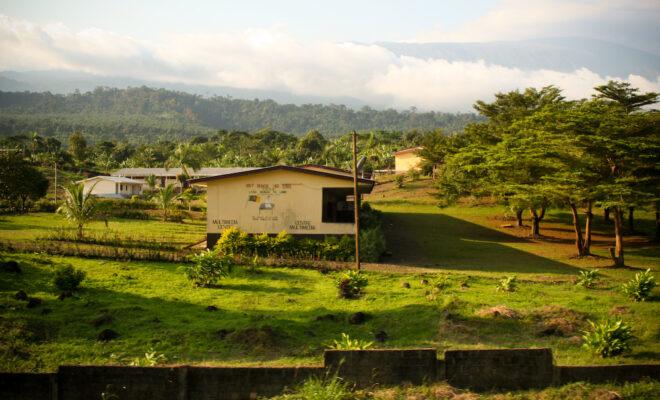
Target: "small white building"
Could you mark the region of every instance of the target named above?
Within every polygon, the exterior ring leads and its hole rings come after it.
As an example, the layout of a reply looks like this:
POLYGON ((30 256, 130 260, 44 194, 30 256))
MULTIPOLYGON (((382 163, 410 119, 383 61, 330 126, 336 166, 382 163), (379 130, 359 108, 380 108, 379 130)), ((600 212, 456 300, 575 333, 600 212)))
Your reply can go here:
MULTIPOLYGON (((157 185, 164 187, 171 183, 180 188, 180 183, 176 178, 183 173, 183 169, 174 167, 172 168, 123 168, 113 172, 111 176, 122 177, 138 180, 144 183, 146 178, 152 175, 156 178, 157 185)), ((255 168, 248 167, 204 167, 197 170, 191 168, 187 169, 190 175, 188 178, 193 179, 247 171, 255 168)), ((147 188, 146 183, 143 188, 147 188)))
POLYGON ((90 192, 97 197, 110 198, 128 198, 134 195, 139 195, 142 193, 143 181, 123 177, 109 176, 98 176, 86 179, 77 182, 77 183, 83 183, 85 192, 90 192))

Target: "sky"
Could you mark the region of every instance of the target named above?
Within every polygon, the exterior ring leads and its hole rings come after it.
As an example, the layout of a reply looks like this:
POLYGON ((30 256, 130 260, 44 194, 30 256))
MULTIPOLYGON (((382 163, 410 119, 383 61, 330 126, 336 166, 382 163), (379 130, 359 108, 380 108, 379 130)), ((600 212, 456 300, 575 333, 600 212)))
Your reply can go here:
POLYGON ((660 91, 660 77, 649 79, 637 76, 606 77, 584 68, 563 72, 541 69, 531 71, 474 61, 466 62, 398 56, 377 44, 384 41, 419 42, 466 42, 517 41, 537 38, 582 36, 609 41, 660 55, 660 0, 586 0, 526 0, 346 1, 318 2, 297 0, 261 1, 191 1, 0 0, 0 70, 72 70, 100 75, 250 89, 278 90, 304 96, 349 97, 379 107, 432 109, 446 111, 467 111, 476 99, 486 99, 497 91, 551 84, 562 86, 570 97, 587 97, 594 86, 612 78, 627 80, 645 90, 660 91))

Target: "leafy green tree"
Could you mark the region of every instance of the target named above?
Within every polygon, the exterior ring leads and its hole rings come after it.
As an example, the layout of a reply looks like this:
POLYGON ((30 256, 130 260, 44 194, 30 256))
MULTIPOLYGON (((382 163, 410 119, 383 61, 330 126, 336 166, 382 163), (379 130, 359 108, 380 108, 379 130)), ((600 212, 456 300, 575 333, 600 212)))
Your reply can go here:
POLYGON ((80 165, 84 164, 86 160, 87 152, 88 154, 87 144, 86 140, 81 132, 76 131, 69 136, 69 152, 72 156, 75 161, 80 165))
POLYGON ((83 226, 97 217, 99 211, 99 207, 95 197, 91 193, 95 185, 86 192, 83 183, 79 184, 74 184, 68 187, 64 188, 65 195, 63 204, 57 209, 57 213, 62 214, 65 218, 73 223, 77 226, 77 235, 78 239, 82 239, 84 235, 83 226))
POLYGON ((154 198, 159 207, 163 210, 163 220, 167 221, 169 212, 173 207, 174 203, 178 197, 177 191, 174 185, 171 183, 164 187, 159 187, 154 198))
POLYGON ((22 212, 27 211, 27 200, 36 200, 46 195, 49 183, 42 173, 23 159, 20 155, 10 151, 0 153, 0 199, 8 201, 15 206, 15 208, 22 212))
POLYGON ((627 82, 615 81, 610 80, 606 85, 602 85, 595 87, 596 94, 593 95, 594 98, 608 100, 618 103, 629 113, 636 111, 647 105, 651 105, 657 103, 659 100, 660 93, 653 92, 639 93, 639 89, 631 87, 631 84, 627 82))

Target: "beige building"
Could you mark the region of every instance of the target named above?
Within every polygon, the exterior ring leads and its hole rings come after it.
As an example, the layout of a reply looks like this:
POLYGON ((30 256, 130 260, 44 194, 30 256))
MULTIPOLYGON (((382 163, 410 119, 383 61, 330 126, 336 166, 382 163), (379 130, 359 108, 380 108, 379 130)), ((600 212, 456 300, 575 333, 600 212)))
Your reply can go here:
POLYGON ((85 193, 92 192, 90 193, 98 197, 109 198, 127 198, 136 195, 141 195, 143 183, 144 182, 128 178, 111 176, 97 176, 76 182, 83 184, 85 193))
POLYGON ((419 169, 421 165, 422 159, 419 155, 419 151, 422 150, 422 147, 415 147, 401 150, 394 153, 395 161, 395 173, 404 173, 412 169, 419 169))
MULTIPOLYGON (((257 234, 261 233, 274 234, 285 231, 296 236, 322 237, 326 235, 354 234, 353 179, 350 172, 321 166, 308 165, 301 167, 279 166, 268 167, 189 180, 190 184, 207 186, 207 246, 210 248, 214 246, 223 230, 230 227, 236 227, 250 234, 257 234)), ((375 182, 371 180, 359 178, 358 183, 359 194, 371 192, 375 182)))

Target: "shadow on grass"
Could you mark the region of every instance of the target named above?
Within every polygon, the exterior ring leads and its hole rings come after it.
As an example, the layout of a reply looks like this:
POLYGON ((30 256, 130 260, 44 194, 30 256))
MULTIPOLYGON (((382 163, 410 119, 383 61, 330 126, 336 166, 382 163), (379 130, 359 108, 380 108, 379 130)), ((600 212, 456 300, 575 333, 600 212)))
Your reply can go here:
POLYGON ((511 243, 533 243, 528 240, 443 214, 419 213, 384 212, 384 227, 388 248, 393 254, 386 262, 397 264, 415 264, 433 267, 443 267, 455 269, 491 272, 576 274, 578 269, 570 265, 513 248, 507 245, 511 243))

